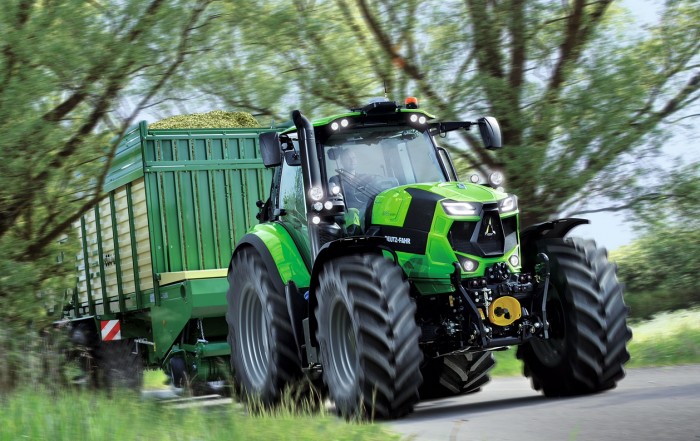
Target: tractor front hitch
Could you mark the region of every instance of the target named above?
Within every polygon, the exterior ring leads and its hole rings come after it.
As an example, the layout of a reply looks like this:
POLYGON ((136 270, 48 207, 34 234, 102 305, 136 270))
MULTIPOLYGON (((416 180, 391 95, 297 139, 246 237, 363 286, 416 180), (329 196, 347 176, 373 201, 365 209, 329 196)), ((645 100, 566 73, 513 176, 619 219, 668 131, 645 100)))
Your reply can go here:
POLYGON ((467 292, 461 283, 461 268, 459 262, 454 262, 453 264, 455 269, 451 276, 451 281, 456 291, 460 294, 467 306, 467 310, 471 323, 475 324, 478 335, 476 336, 479 341, 479 347, 486 348, 488 344, 488 335, 476 305, 467 292))
POLYGON ((549 324, 547 320, 547 316, 546 305, 548 297, 549 282, 550 276, 550 264, 549 257, 544 253, 538 253, 535 268, 535 279, 539 288, 533 300, 533 307, 535 316, 541 318, 542 322, 542 326, 540 336, 545 339, 549 338, 548 332, 549 324))

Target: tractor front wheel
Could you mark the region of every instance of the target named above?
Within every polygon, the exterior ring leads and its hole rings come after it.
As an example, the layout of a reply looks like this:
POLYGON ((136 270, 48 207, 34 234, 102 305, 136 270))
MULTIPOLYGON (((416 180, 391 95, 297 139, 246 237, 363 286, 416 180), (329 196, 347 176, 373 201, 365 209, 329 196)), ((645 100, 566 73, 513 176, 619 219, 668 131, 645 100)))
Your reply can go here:
POLYGON ((360 254, 340 257, 327 262, 320 273, 317 291, 318 306, 315 312, 318 325, 317 334, 324 380, 339 413, 347 417, 354 416, 365 418, 396 418, 411 412, 418 399, 418 389, 422 380, 420 369, 422 357, 418 342, 420 332, 415 321, 415 305, 409 294, 409 286, 400 268, 379 254, 360 254))
POLYGON ((495 365, 495 360, 491 352, 483 351, 470 353, 454 354, 428 360, 422 368, 423 380, 420 390, 420 399, 433 399, 460 395, 478 392, 490 379, 489 373, 495 365))
POLYGON ((614 265, 608 262, 606 250, 596 247, 595 242, 576 239, 547 239, 538 244, 538 251, 546 253, 550 259, 551 271, 548 299, 546 306, 549 328, 549 340, 534 339, 518 348, 517 357, 523 360, 525 376, 531 377, 534 388, 543 392, 547 396, 567 396, 594 393, 613 388, 624 376, 623 365, 630 357, 625 344, 631 339, 631 332, 626 323, 628 309, 623 300, 622 288, 616 277, 614 265))

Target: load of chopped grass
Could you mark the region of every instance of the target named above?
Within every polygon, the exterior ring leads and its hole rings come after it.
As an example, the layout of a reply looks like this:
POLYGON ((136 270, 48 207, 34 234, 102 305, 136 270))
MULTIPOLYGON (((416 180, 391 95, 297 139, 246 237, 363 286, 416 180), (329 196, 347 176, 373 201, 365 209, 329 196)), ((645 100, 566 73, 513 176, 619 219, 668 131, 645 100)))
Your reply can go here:
POLYGON ((245 112, 228 112, 220 110, 216 110, 204 113, 196 113, 184 115, 176 115, 156 122, 149 125, 149 129, 192 129, 201 128, 205 129, 222 128, 245 128, 260 127, 259 122, 254 118, 252 114, 245 112))

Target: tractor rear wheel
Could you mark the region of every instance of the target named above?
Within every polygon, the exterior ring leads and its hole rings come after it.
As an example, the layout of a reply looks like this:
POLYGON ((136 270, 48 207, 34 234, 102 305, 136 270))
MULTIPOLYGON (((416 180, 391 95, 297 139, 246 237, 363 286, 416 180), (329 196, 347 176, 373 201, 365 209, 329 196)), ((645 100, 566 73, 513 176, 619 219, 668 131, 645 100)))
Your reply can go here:
POLYGON ((538 251, 546 253, 550 259, 551 273, 547 305, 547 318, 550 325, 548 340, 534 339, 518 348, 517 355, 524 363, 524 374, 532 379, 533 389, 540 390, 547 396, 567 396, 594 393, 613 388, 624 376, 623 365, 630 357, 625 344, 631 339, 631 332, 626 322, 628 307, 624 304, 622 288, 616 277, 614 265, 608 262, 606 250, 596 247, 595 242, 578 239, 547 239, 538 244, 538 251))
POLYGON ((396 418, 411 412, 418 399, 418 388, 422 381, 420 370, 422 355, 418 343, 420 331, 415 321, 416 307, 409 294, 409 286, 400 268, 378 253, 343 256, 326 262, 320 273, 317 291, 318 306, 315 312, 318 325, 317 334, 324 380, 339 413, 347 417, 356 416, 363 418, 396 418))
POLYGON ((227 297, 228 307, 226 318, 228 325, 228 341, 231 348, 231 363, 237 385, 244 394, 259 399, 263 405, 273 404, 278 401, 285 386, 295 381, 301 374, 300 362, 286 304, 285 296, 280 284, 276 284, 259 254, 251 248, 244 248, 234 255, 232 268, 228 276, 229 286, 227 297))
POLYGON ((422 368, 423 382, 419 391, 421 399, 434 399, 478 392, 482 386, 490 381, 489 371, 495 366, 495 360, 491 352, 483 351, 484 352, 465 353, 446 356, 429 360, 422 368))

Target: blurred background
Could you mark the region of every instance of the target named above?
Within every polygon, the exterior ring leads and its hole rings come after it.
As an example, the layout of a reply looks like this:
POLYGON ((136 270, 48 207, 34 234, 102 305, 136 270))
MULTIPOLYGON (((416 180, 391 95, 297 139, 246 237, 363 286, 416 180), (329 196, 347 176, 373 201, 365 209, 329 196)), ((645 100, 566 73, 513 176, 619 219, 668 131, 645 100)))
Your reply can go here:
POLYGON ((379 95, 400 102, 412 95, 440 120, 465 120, 491 114, 502 124, 505 148, 493 154, 482 149, 477 138, 467 133, 438 140, 451 151, 462 179, 499 170, 505 174, 507 190, 520 196, 521 226, 564 216, 589 217, 592 225, 577 229, 573 234, 596 239, 611 250, 635 321, 666 311, 687 310, 700 301, 695 277, 700 263, 700 3, 696 0, 654 1, 564 1, 268 0, 217 1, 213 0, 6 0, 0 14, 0 236, 0 391, 12 389, 23 379, 60 383, 61 379, 45 375, 52 365, 43 358, 39 332, 59 316, 66 289, 75 284, 75 240, 68 227, 104 196, 101 187, 122 133, 140 120, 156 121, 173 115, 220 110, 251 112, 264 127, 285 123, 294 108, 314 118, 358 106, 379 95))

